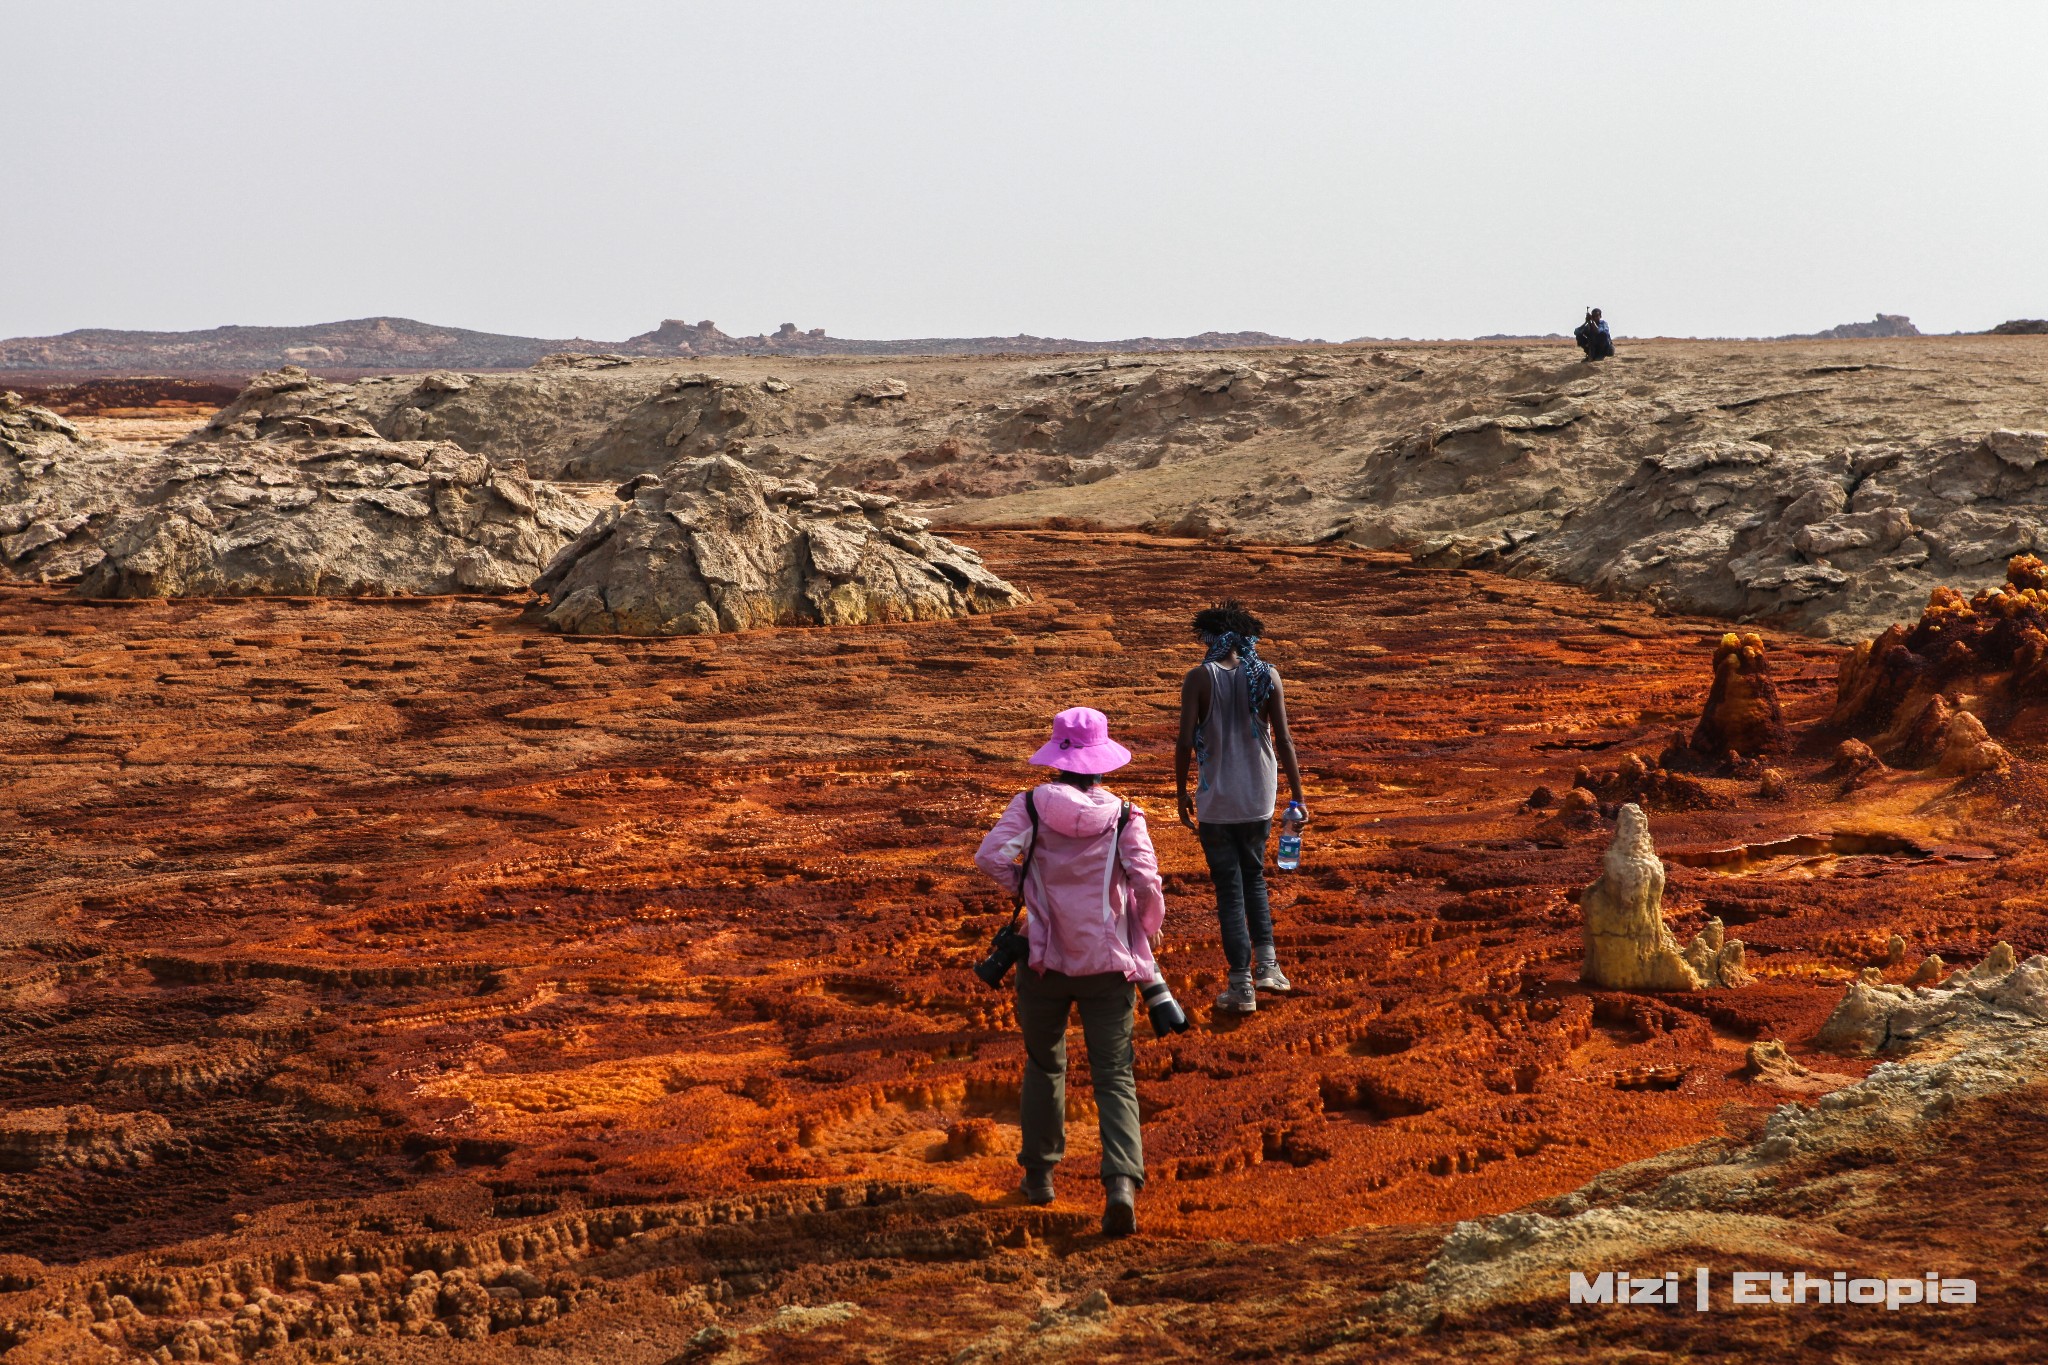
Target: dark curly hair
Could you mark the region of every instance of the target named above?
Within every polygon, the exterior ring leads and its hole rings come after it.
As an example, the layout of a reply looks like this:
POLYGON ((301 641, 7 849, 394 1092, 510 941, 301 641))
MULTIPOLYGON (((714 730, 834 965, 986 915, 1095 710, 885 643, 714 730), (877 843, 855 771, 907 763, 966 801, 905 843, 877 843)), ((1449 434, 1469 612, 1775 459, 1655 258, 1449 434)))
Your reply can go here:
POLYGON ((1264 632, 1262 623, 1239 599, 1229 598, 1196 613, 1192 623, 1194 634, 1205 637, 1219 637, 1226 634, 1234 634, 1245 638, 1261 636, 1264 632))

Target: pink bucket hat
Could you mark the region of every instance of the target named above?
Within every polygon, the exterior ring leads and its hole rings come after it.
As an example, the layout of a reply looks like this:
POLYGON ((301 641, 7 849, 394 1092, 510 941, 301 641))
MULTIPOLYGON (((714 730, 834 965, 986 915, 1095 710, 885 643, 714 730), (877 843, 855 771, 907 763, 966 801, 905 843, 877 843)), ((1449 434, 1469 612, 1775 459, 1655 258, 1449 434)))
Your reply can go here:
POLYGON ((1030 763, 1079 774, 1104 774, 1131 762, 1131 751, 1109 738, 1107 717, 1093 708, 1077 707, 1059 712, 1054 718, 1051 739, 1031 756, 1030 763))

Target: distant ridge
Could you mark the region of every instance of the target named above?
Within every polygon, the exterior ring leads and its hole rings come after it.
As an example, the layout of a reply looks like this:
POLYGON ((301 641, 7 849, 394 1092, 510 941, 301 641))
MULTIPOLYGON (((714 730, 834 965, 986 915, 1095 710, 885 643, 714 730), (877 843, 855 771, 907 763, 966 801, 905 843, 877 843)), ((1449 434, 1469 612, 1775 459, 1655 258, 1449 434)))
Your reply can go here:
POLYGON ((16 338, 0 342, 0 371, 111 372, 162 374, 248 373, 289 363, 315 369, 464 368, 524 368, 551 351, 595 348, 602 344, 579 339, 545 340, 435 326, 403 318, 379 317, 305 326, 276 327, 230 326, 198 331, 172 332, 86 329, 51 337, 16 338))
POLYGON ((961 355, 1014 353, 1145 352, 1235 349, 1252 347, 1324 344, 1320 339, 1303 340, 1255 331, 1226 332, 1209 331, 1195 336, 1164 338, 1147 337, 1095 342, 1020 334, 1008 337, 930 338, 895 340, 858 340, 829 337, 822 328, 799 332, 794 323, 785 323, 773 334, 731 338, 708 320, 693 324, 668 319, 655 329, 607 349, 630 355, 790 354, 802 355, 961 355))
POLYGON ((1839 340, 1914 337, 1923 335, 1907 316, 1877 313, 1873 322, 1846 323, 1812 334, 1794 334, 1772 338, 1776 340, 1839 340))
MULTIPOLYGON (((1330 344, 1319 338, 1297 339, 1259 331, 1209 332, 1191 336, 1090 341, 1029 335, 881 340, 841 338, 786 322, 773 333, 732 337, 708 320, 692 323, 675 319, 622 341, 515 336, 442 326, 396 317, 374 317, 301 326, 230 326, 190 331, 83 329, 58 335, 0 340, 0 373, 17 386, 71 382, 96 376, 167 376, 229 381, 284 364, 297 364, 329 377, 348 378, 395 371, 525 369, 550 353, 577 352, 646 357, 706 357, 726 355, 877 356, 1180 352, 1330 344)), ((1843 340, 1922 336, 1907 316, 1878 314, 1873 321, 1842 324, 1819 332, 1769 338, 1782 341, 1843 340)), ((1495 334, 1472 339, 1484 342, 1544 342, 1565 340, 1559 333, 1495 334)), ((1990 330, 1995 334, 2028 334, 2048 329, 2048 323, 2020 318, 1990 330)), ((1345 345, 1402 340, 1361 337, 1345 345)))
POLYGON ((775 334, 731 337, 709 322, 664 321, 659 327, 621 342, 523 337, 432 325, 405 318, 377 317, 295 327, 230 326, 182 333, 87 328, 54 336, 0 340, 0 373, 202 375, 244 374, 292 363, 325 373, 431 369, 523 369, 550 353, 576 351, 645 356, 693 356, 759 354, 824 355, 963 355, 1020 353, 1188 351, 1311 344, 1262 332, 1206 332, 1197 336, 1092 342, 1034 336, 860 340, 829 337, 822 328, 802 331, 786 323, 775 334))

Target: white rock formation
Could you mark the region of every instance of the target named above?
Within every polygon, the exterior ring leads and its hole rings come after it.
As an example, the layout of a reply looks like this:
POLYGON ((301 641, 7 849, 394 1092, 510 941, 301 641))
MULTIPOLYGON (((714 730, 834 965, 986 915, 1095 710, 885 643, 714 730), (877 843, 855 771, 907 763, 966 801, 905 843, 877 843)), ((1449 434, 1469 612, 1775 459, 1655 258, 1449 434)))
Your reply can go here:
POLYGON ((521 591, 595 513, 595 497, 536 482, 448 443, 387 442, 373 436, 180 444, 161 482, 138 498, 139 509, 101 536, 105 556, 80 582, 81 594, 99 597, 160 597, 196 595, 370 595, 521 591))
POLYGON ((61 416, 7 393, 0 395, 0 580, 50 582, 76 578, 102 558, 99 536, 133 501, 139 490, 161 475, 163 463, 81 436, 76 427, 61 416))
POLYGON ((807 482, 770 483, 729 457, 676 461, 657 480, 644 476, 620 490, 628 500, 606 512, 558 556, 535 585, 549 603, 543 619, 552 629, 583 634, 698 634, 781 624, 839 625, 934 619, 996 610, 1025 600, 1023 594, 984 568, 977 553, 927 532, 923 521, 897 512, 888 496, 820 490, 807 482))
MULTIPOLYGON (((2048 1023, 2048 957, 2037 955, 2017 964, 2011 945, 2001 942, 1973 969, 1956 973, 1940 984, 1902 986, 1859 980, 1851 985, 1816 1037, 1820 1045, 1872 1055, 1895 1048, 1956 1024, 2048 1023)), ((1923 971, 1915 974, 1916 981, 1930 974, 1923 971)))
POLYGON ((2048 547, 2042 524, 2048 513, 2048 432, 1997 429, 1979 438, 1959 437, 1924 445, 1889 444, 1815 453, 1780 450, 1753 441, 1711 440, 1645 456, 1635 472, 1596 500, 1585 502, 1566 527, 1512 559, 1508 567, 1538 570, 1610 592, 1652 597, 1676 609, 1736 617, 1771 615, 1820 634, 1858 635, 1917 615, 1932 585, 1994 579, 2010 555, 2048 547))
POLYGON ((1604 857, 1602 875, 1578 897, 1585 914, 1586 951, 1581 978, 1593 984, 1613 989, 1689 991, 1711 986, 1749 985, 1741 940, 1725 940, 1721 921, 1712 919, 1686 949, 1681 950, 1662 918, 1663 865, 1656 855, 1642 809, 1629 803, 1620 808, 1615 836, 1604 857))

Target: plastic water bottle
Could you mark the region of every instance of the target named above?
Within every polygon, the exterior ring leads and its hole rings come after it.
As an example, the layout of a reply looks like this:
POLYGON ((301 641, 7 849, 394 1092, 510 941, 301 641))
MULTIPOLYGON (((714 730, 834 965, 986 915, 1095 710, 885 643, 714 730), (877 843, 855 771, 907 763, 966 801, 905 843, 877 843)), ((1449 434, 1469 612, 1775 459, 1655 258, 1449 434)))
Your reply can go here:
POLYGON ((1298 802, 1290 802, 1284 814, 1278 843, 1277 866, 1280 871, 1291 872, 1298 870, 1300 864, 1302 843, 1302 829, 1306 819, 1304 807, 1298 802))

